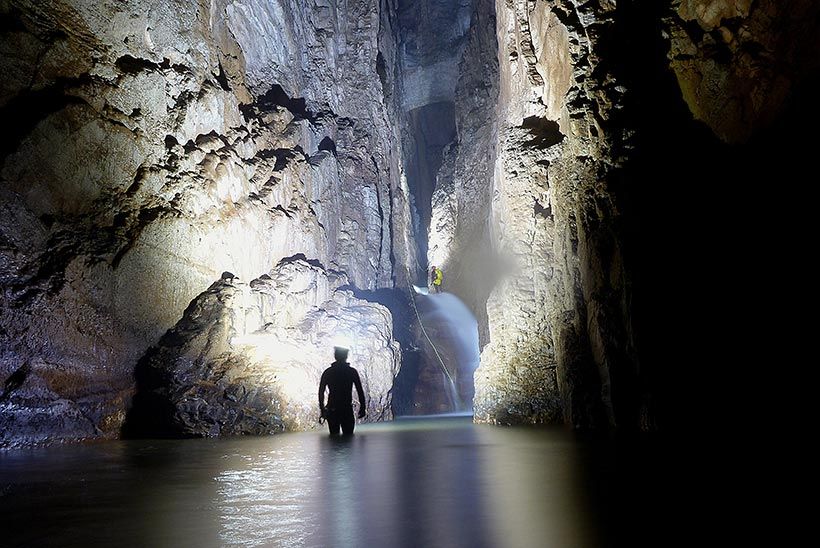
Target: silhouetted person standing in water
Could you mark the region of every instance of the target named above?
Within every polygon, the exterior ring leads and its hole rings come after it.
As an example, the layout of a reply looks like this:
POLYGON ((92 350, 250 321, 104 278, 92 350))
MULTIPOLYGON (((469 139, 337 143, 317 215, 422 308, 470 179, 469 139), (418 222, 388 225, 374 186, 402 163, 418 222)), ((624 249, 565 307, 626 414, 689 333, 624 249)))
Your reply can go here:
POLYGON ((335 347, 335 362, 323 372, 321 377, 318 396, 321 416, 327 420, 331 436, 338 436, 340 428, 345 436, 353 434, 355 423, 352 400, 352 387, 356 387, 360 407, 358 417, 362 419, 365 415, 366 406, 365 397, 358 371, 351 367, 347 361, 348 349, 341 347, 335 347), (330 390, 326 407, 325 404, 325 392, 328 386, 330 390))

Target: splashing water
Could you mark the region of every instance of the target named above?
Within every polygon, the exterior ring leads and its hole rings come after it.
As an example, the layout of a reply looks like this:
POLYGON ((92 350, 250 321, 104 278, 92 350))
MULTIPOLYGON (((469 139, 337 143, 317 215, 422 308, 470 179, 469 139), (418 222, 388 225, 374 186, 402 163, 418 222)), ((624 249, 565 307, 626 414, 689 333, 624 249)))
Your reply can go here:
POLYGON ((471 409, 472 389, 472 377, 479 364, 479 346, 477 321, 467 306, 455 295, 448 293, 435 293, 429 294, 414 287, 416 292, 426 296, 418 301, 420 318, 432 342, 443 359, 443 366, 448 370, 444 377, 445 389, 451 399, 454 411, 466 411, 471 409), (461 395, 465 391, 469 393, 466 403, 461 395), (464 389, 468 385, 470 389, 464 389))

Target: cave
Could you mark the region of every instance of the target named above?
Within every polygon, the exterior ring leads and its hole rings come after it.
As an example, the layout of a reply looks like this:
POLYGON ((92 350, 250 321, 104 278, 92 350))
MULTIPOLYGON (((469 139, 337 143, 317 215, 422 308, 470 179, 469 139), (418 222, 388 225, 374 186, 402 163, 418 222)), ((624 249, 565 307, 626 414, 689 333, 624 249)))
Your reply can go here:
MULTIPOLYGON (((413 209, 417 222, 414 228, 417 234, 426 235, 430 229, 432 214, 432 200, 438 173, 444 159, 444 149, 454 141, 456 132, 454 106, 453 102, 437 102, 418 107, 407 113, 412 144, 406 171, 408 184, 413 201, 413 209)), ((419 253, 419 263, 425 271, 430 267, 427 263, 427 238, 420 238, 418 243, 419 253)))
MULTIPOLYGON (((332 479, 340 467, 359 474, 372 459, 387 458, 362 505, 390 526, 365 527, 339 544, 402 545, 423 522, 422 545, 540 545, 539 538, 593 546, 640 545, 628 525, 680 524, 649 503, 655 496, 675 507, 667 492, 700 486, 710 474, 666 475, 688 452, 683 440, 709 440, 716 456, 733 454, 732 439, 774 421, 795 397, 779 365, 790 363, 809 280, 803 280, 813 201, 804 192, 820 110, 815 98, 820 80, 820 6, 809 0, 644 0, 585 2, 565 0, 243 0, 119 2, 9 0, 0 3, 0 113, 5 123, 0 148, 0 417, 0 511, 32 526, 12 532, 11 543, 43 544, 25 511, 49 504, 36 470, 79 476, 103 469, 97 508, 120 479, 149 500, 168 486, 166 481, 139 482, 146 457, 161 476, 177 472, 218 508, 256 508, 238 486, 274 485, 297 498, 299 489, 248 464, 281 452, 291 480, 332 479), (367 394, 354 444, 325 446, 316 389, 338 346, 346 348, 367 394), (189 437, 202 442, 201 468, 180 466, 192 453, 189 437), (406 515, 379 503, 382 491, 399 493, 406 515), (527 460, 531 446, 554 465, 555 476, 527 460), (443 516, 476 526, 458 541, 443 516), (248 457, 234 469, 215 464, 231 451, 248 457), (501 510, 509 500, 537 501, 510 514, 501 510), (117 477, 105 463, 118 460, 134 475, 117 477), (441 474, 416 447, 426 448, 444 463, 441 474), (639 500, 618 506, 633 479, 639 500), (571 500, 572 515, 555 510, 557 500, 571 500), (566 497, 545 492, 566 480, 566 497), (439 287, 429 277, 434 264, 444 275, 439 287), (422 508, 433 499, 436 518, 422 508)), ((333 544, 340 530, 255 532, 260 544, 333 544)), ((226 509, 218 531, 203 520, 204 545, 251 543, 226 509)), ((329 482, 339 502, 317 496, 304 506, 325 517, 360 487, 329 482)), ((146 528, 143 545, 184 544, 186 537, 146 528)), ((120 542, 113 526, 88 535, 88 545, 120 542)), ((57 515, 42 532, 59 545, 65 525, 57 515)), ((84 491, 73 479, 65 496, 84 491)))

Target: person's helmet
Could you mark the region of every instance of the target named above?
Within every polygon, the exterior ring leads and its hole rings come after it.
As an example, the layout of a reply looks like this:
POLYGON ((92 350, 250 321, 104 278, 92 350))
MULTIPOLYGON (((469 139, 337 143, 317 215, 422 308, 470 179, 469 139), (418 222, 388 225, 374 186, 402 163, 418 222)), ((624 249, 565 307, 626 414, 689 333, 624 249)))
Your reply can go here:
POLYGON ((334 346, 334 357, 336 361, 340 362, 344 362, 347 360, 348 356, 349 349, 345 347, 341 346, 334 346))

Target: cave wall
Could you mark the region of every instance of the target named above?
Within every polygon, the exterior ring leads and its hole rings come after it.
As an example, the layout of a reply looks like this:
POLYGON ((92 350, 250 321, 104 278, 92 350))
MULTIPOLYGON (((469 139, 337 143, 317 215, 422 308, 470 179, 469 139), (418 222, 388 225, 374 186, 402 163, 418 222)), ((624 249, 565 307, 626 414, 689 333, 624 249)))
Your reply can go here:
POLYGON ((805 0, 786 4, 770 0, 683 0, 666 19, 670 43, 669 58, 684 100, 695 118, 707 124, 720 139, 728 143, 744 143, 777 120, 796 86, 820 64, 820 38, 817 34, 817 5, 805 0))
POLYGON ((465 47, 465 37, 471 25, 474 0, 397 0, 395 22, 399 52, 397 60, 400 77, 400 102, 402 111, 407 112, 434 103, 453 101, 460 70, 459 64, 465 47))
POLYGON ((401 132, 404 173, 412 195, 413 231, 419 268, 412 272, 417 284, 426 285, 425 269, 432 263, 427 262, 428 234, 431 225, 433 194, 437 186, 444 150, 454 138, 455 116, 455 103, 458 97, 457 88, 462 70, 461 64, 468 46, 468 36, 473 23, 473 14, 477 6, 476 0, 425 0, 419 1, 401 0, 396 3, 395 22, 397 45, 397 66, 399 94, 399 116, 395 121, 401 132))
POLYGON ((476 418, 483 422, 566 422, 579 428, 617 422, 613 402, 619 395, 614 377, 612 372, 636 367, 629 323, 629 281, 624 271, 614 222, 619 213, 607 185, 607 175, 621 159, 613 144, 622 140, 623 129, 607 124, 621 92, 603 59, 602 42, 612 26, 613 5, 531 2, 497 2, 500 81, 498 145, 491 211, 491 242, 504 263, 505 273, 488 298, 489 344, 483 349, 481 366, 476 373, 476 418))
MULTIPOLYGON (((762 314, 753 297, 767 276, 761 270, 759 245, 774 239, 751 213, 761 206, 759 193, 777 180, 788 185, 799 179, 795 168, 808 145, 799 136, 801 114, 810 125, 818 110, 809 98, 817 83, 817 6, 813 3, 741 2, 706 0, 675 2, 539 2, 523 1, 497 2, 500 87, 497 152, 489 240, 506 272, 488 300, 489 337, 476 378, 476 420, 496 423, 563 422, 578 427, 614 426, 642 430, 697 424, 738 426, 745 409, 740 394, 766 394, 756 379, 767 378, 748 336, 763 331, 753 323, 762 314)), ((767 193, 767 212, 785 206, 786 198, 767 193)), ((789 247, 788 237, 776 228, 781 245, 789 247)))
POLYGON ((4 134, 0 173, 0 260, 2 274, 0 379, 4 381, 0 433, 3 444, 118 435, 134 389, 133 370, 140 356, 182 317, 187 305, 227 271, 245 282, 270 272, 284 258, 300 255, 346 278, 352 286, 369 290, 390 286, 415 263, 415 249, 409 237, 409 198, 400 176, 401 142, 389 120, 395 116, 395 42, 386 2, 362 0, 347 3, 243 0, 196 3, 171 0, 111 2, 9 0, 0 3, 3 81, 0 85, 0 108, 9 130, 4 134))
MULTIPOLYGON (((414 143, 408 113, 434 103, 452 104, 456 139, 444 148, 432 201, 427 261, 444 266, 445 288, 462 298, 478 317, 483 355, 475 380, 475 420, 494 423, 563 422, 579 427, 654 428, 672 415, 689 415, 716 402, 700 398, 702 386, 715 386, 718 399, 732 381, 750 376, 720 365, 738 360, 727 327, 746 327, 752 300, 739 287, 772 285, 759 248, 779 249, 805 230, 796 214, 782 233, 774 211, 794 209, 789 193, 764 190, 802 180, 797 168, 814 153, 801 131, 816 125, 820 29, 815 1, 713 0, 602 2, 511 0, 354 0, 342 6, 322 0, 218 0, 201 4, 171 0, 113 2, 0 0, 0 108, 5 124, 0 150, 0 445, 118 436, 135 390, 134 368, 143 373, 147 397, 171 406, 180 421, 159 425, 174 434, 260 433, 308 424, 315 413, 270 380, 275 371, 292 371, 248 341, 272 337, 285 347, 329 344, 333 314, 347 315, 377 335, 361 355, 374 363, 371 420, 390 417, 388 380, 399 368, 387 310, 361 298, 414 281, 422 272, 406 161, 414 143), (250 412, 236 415, 237 401, 250 412)), ((321 352, 298 361, 309 385, 321 352)))

